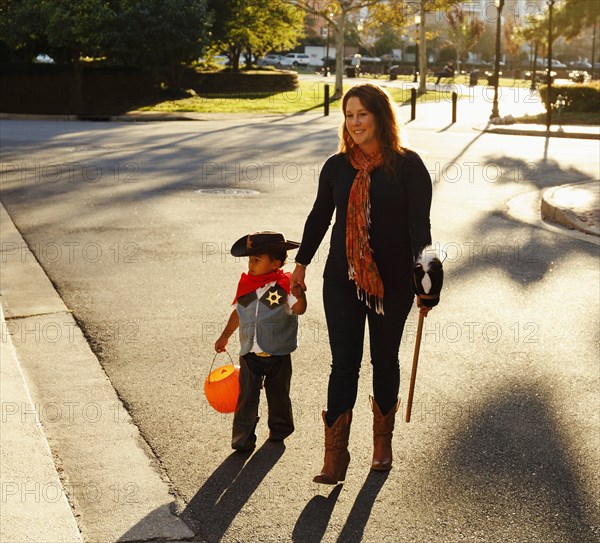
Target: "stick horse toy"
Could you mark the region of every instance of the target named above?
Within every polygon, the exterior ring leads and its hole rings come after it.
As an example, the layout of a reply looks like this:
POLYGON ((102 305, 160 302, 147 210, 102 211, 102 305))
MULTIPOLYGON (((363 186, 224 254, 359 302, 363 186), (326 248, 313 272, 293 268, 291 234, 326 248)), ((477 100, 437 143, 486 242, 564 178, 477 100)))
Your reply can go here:
MULTIPOLYGON (((428 253, 424 252, 422 256, 415 264, 413 271, 412 283, 415 294, 420 297, 422 305, 427 308, 431 308, 435 306, 439 303, 439 297, 443 283, 443 270, 442 263, 438 257, 428 253)), ((419 317, 409 392, 406 413, 406 423, 410 422, 420 346, 421 341, 424 318, 427 314, 426 310, 420 309, 419 317)))

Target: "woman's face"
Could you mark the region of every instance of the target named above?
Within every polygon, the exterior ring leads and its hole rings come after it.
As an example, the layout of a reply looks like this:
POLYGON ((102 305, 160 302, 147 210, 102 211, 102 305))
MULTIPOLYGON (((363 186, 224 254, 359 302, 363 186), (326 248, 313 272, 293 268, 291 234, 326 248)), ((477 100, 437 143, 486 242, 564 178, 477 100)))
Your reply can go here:
POLYGON ((353 140, 365 154, 370 154, 378 149, 378 142, 375 118, 373 114, 366 109, 358 97, 353 96, 349 98, 346 104, 345 119, 345 126, 353 140))

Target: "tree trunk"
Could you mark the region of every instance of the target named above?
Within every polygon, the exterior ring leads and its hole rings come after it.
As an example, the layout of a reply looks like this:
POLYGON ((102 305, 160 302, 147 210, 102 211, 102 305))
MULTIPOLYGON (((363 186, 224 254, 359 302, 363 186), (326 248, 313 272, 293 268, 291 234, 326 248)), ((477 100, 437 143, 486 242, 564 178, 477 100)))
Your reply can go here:
POLYGON ((343 92, 344 59, 344 35, 346 16, 347 12, 342 8, 341 12, 336 25, 334 26, 336 46, 336 69, 335 90, 331 100, 337 100, 342 98, 343 92))
POLYGON ((246 57, 245 62, 245 68, 249 70, 252 68, 252 58, 253 54, 252 49, 248 47, 245 53, 246 57))
POLYGON ((230 49, 230 65, 233 72, 239 72, 239 64, 241 52, 240 48, 234 47, 230 49))
POLYGON ((167 82, 169 90, 176 90, 180 89, 183 75, 184 69, 179 59, 173 57, 169 59, 168 74, 168 78, 167 82))

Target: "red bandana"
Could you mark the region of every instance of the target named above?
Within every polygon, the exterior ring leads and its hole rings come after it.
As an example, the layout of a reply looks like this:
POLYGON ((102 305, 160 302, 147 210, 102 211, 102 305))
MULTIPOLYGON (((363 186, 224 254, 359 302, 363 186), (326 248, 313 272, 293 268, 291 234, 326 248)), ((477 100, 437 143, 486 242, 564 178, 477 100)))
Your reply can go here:
POLYGON ((235 304, 239 298, 273 281, 274 281, 285 290, 288 295, 290 292, 290 280, 291 274, 284 272, 279 268, 275 271, 264 275, 254 276, 244 273, 241 276, 237 289, 236 295, 233 304, 235 304))

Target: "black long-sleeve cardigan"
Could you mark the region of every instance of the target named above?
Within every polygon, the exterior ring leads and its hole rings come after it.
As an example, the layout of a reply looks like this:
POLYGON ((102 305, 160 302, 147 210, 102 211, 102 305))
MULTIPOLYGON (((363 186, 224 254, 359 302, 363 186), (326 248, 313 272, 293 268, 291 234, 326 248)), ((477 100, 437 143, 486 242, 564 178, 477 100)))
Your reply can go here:
MULTIPOLYGON (((370 242, 375 260, 386 291, 406 288, 409 283, 414 260, 431 241, 429 216, 432 196, 431 178, 421 158, 414 151, 407 150, 398 157, 395 178, 387 179, 381 166, 372 172, 370 189, 371 211, 370 242)), ((341 153, 330 157, 323 166, 320 175, 316 200, 306 222, 300 247, 295 260, 306 265, 310 263, 326 233, 335 209, 336 213, 328 256, 323 277, 339 281, 348 281, 348 266, 346 254, 346 220, 349 195, 357 171, 350 163, 345 154, 341 153)))

